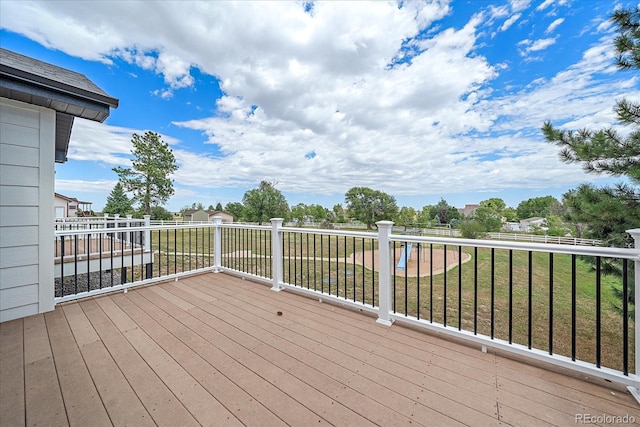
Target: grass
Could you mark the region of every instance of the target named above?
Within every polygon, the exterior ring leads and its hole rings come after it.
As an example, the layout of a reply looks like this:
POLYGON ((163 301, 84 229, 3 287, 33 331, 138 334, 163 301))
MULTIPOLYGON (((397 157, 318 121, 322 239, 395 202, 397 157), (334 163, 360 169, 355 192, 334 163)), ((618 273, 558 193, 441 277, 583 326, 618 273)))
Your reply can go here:
MULTIPOLYGON (((530 339, 532 347, 571 357, 572 347, 571 335, 572 327, 572 257, 568 255, 553 254, 553 272, 550 271, 550 255, 545 253, 531 253, 531 294, 529 294, 529 252, 513 251, 512 271, 509 275, 509 250, 493 250, 493 284, 491 272, 492 258, 491 249, 478 249, 477 255, 472 247, 462 250, 472 255, 472 261, 447 272, 430 278, 419 278, 396 281, 395 296, 395 307, 398 312, 416 316, 419 310, 421 318, 444 324, 445 308, 447 324, 456 327, 528 346, 530 339), (553 278, 553 293, 550 289, 550 278, 553 278), (418 286, 422 297, 416 298, 418 286), (474 272, 477 259, 477 278, 474 272), (531 319, 529 315, 529 302, 531 306, 531 319), (491 319, 493 315, 493 331, 491 319)), ((576 359, 596 363, 596 276, 588 262, 576 258, 576 278, 575 282, 576 306, 576 359)), ((611 290, 615 278, 604 276, 601 285, 601 365, 622 370, 622 315, 613 308, 614 296, 611 290)), ((630 348, 633 349, 633 332, 630 331, 630 348)), ((633 365, 633 354, 629 359, 633 365)))

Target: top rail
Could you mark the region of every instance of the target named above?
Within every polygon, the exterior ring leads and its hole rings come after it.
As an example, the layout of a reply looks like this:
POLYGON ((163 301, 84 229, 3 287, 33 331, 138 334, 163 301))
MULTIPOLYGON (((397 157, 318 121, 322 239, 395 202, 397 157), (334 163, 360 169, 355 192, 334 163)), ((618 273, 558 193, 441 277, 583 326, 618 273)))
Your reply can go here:
POLYGON ((182 229, 203 228, 215 228, 215 223, 185 223, 178 225, 152 225, 146 226, 124 227, 103 228, 87 229, 59 230, 54 231, 54 236, 65 236, 82 235, 100 233, 107 233, 130 232, 143 231, 166 230, 182 229))
POLYGON ((521 250, 526 251, 581 255, 592 256, 600 256, 616 258, 624 258, 632 260, 640 260, 640 249, 591 246, 581 246, 561 244, 550 244, 530 242, 518 242, 472 239, 435 237, 427 236, 415 236, 396 234, 392 234, 388 237, 391 241, 404 242, 429 243, 486 248, 521 250))
POLYGON ((280 230, 284 232, 289 232, 304 233, 320 235, 331 235, 352 237, 373 238, 377 238, 379 234, 372 232, 361 232, 342 230, 320 229, 309 228, 287 227, 282 227, 280 230))

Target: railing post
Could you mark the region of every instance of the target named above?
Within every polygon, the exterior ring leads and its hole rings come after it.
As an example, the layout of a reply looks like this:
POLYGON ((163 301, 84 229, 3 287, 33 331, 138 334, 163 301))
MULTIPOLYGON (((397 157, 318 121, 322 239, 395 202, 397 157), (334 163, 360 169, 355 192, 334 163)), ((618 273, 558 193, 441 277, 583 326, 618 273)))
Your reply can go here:
MULTIPOLYGON (((144 232, 144 242, 141 242, 143 246, 145 252, 151 252, 151 231, 147 228, 144 232)), ((153 262, 145 264, 145 279, 151 279, 153 276, 153 262)), ((151 215, 144 215, 144 223, 145 227, 150 227, 150 221, 151 215)), ((150 253, 149 256, 152 261, 153 259, 153 253, 150 253)))
POLYGON ((271 239, 272 249, 271 253, 272 259, 272 269, 273 285, 271 290, 276 291, 281 291, 282 289, 280 283, 283 282, 284 273, 283 269, 282 248, 281 244, 282 240, 282 234, 281 229, 284 219, 282 218, 271 218, 272 228, 272 234, 271 239))
MULTIPOLYGON (((625 231, 630 234, 634 240, 634 247, 637 252, 634 261, 634 289, 635 311, 635 371, 636 375, 640 375, 640 310, 638 310, 638 298, 640 295, 640 228, 627 230, 625 231)), ((640 404, 640 392, 638 389, 638 385, 635 387, 628 386, 629 390, 640 404)))
POLYGON ((389 238, 393 225, 393 221, 380 221, 376 223, 378 227, 379 257, 379 301, 378 318, 376 322, 389 327, 394 323, 390 316, 391 310, 391 269, 390 242, 389 238))
MULTIPOLYGON (((126 217, 127 221, 126 223, 126 227, 132 227, 132 214, 127 214, 126 217)), ((127 242, 129 242, 132 246, 134 243, 134 241, 130 238, 134 237, 129 234, 131 233, 127 233, 125 237, 127 242)))
MULTIPOLYGON (((151 231, 147 228, 144 233, 144 248, 147 252, 151 250, 151 242, 150 235, 151 231)), ((150 227, 150 220, 151 216, 149 215, 144 215, 144 226, 146 227, 150 227)))
POLYGON ((220 272, 221 264, 221 253, 222 247, 221 243, 222 237, 222 231, 221 227, 222 223, 222 217, 218 216, 213 216, 214 232, 214 267, 213 272, 216 273, 220 272))

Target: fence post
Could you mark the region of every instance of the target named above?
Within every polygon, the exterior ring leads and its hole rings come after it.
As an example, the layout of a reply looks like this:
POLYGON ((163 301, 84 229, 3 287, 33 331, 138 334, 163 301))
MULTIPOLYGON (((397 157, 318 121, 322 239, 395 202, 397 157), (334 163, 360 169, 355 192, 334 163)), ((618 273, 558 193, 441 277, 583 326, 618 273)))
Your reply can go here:
MULTIPOLYGON (((638 298, 640 295, 640 228, 627 230, 625 231, 630 234, 634 240, 634 247, 636 250, 636 256, 634 260, 634 282, 635 314, 635 371, 636 375, 640 375, 640 310, 638 310, 638 298)), ((638 389, 638 385, 635 387, 628 386, 629 390, 640 404, 640 392, 638 389)))
POLYGON ((283 289, 280 284, 283 280, 284 274, 283 270, 282 249, 281 243, 282 241, 282 234, 281 229, 284 219, 282 218, 271 218, 272 228, 272 233, 271 238, 272 242, 272 269, 273 285, 271 290, 276 291, 280 291, 283 289))
POLYGON ((218 274, 221 270, 221 250, 222 231, 221 227, 222 223, 222 217, 218 216, 213 216, 214 232, 214 267, 213 272, 218 274))
POLYGON ((391 267, 390 242, 389 238, 393 225, 393 221, 379 221, 375 223, 378 225, 379 257, 379 301, 378 318, 376 322, 389 327, 394 323, 390 316, 392 304, 391 303, 391 267))
MULTIPOLYGON (((149 252, 148 256, 153 260, 153 254, 151 251, 151 231, 147 228, 144 232, 144 242, 142 242, 143 249, 143 253, 145 252, 149 252)), ((153 262, 150 262, 145 265, 146 269, 145 270, 145 279, 151 279, 153 276, 153 262)), ((150 227, 150 221, 151 215, 144 215, 144 227, 150 227)))

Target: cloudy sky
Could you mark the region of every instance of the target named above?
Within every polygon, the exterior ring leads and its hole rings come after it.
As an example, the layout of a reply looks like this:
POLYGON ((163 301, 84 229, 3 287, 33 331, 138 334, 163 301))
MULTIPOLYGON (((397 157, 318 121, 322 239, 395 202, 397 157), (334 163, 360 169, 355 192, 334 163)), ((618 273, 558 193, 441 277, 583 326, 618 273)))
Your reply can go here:
POLYGON ((395 195, 399 204, 418 208, 443 198, 457 207, 500 196, 511 206, 531 197, 561 194, 583 182, 610 183, 611 179, 586 174, 576 165, 565 165, 557 159, 558 148, 545 142, 540 130, 545 119, 564 129, 617 126, 612 109, 617 98, 640 100, 640 85, 635 73, 616 71, 611 44, 616 32, 607 19, 615 8, 634 6, 634 2, 550 0, 388 2, 292 2, 9 1, 0 2, 0 45, 10 50, 83 73, 121 103, 104 124, 77 119, 74 124, 67 163, 56 166, 56 192, 94 202, 93 210, 100 210, 118 178, 111 168, 130 164, 131 134, 152 130, 162 134, 175 153, 179 167, 174 176, 176 193, 165 207, 174 211, 198 201, 206 205, 238 201, 262 180, 275 181, 290 203, 319 203, 328 207, 344 202, 344 193, 353 186, 366 186, 395 195))

